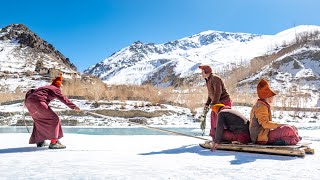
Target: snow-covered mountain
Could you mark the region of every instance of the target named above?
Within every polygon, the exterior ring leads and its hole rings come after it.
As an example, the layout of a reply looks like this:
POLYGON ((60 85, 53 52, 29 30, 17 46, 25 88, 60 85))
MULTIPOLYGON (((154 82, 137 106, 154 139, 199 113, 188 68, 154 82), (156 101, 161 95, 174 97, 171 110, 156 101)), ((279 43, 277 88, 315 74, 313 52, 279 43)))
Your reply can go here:
POLYGON ((260 70, 244 79, 238 84, 238 88, 243 90, 244 87, 249 86, 245 91, 251 91, 254 93, 256 85, 261 78, 268 79, 272 88, 279 92, 281 95, 281 101, 283 102, 278 102, 278 105, 283 106, 289 106, 308 107, 313 106, 320 107, 320 94, 319 90, 320 86, 320 40, 307 43, 301 47, 276 59, 269 64, 265 66, 260 70))
POLYGON ((64 56, 50 44, 43 40, 24 25, 20 24, 14 24, 0 29, 0 88, 2 92, 10 91, 14 91, 18 89, 24 90, 28 88, 38 86, 47 82, 49 80, 45 76, 50 74, 50 69, 57 69, 67 73, 76 73, 76 67, 64 56), (39 76, 40 69, 44 72, 39 76))
POLYGON ((109 57, 101 62, 85 70, 85 72, 96 76, 102 79, 105 83, 112 84, 140 84, 151 83, 158 86, 168 86, 183 82, 189 81, 200 72, 197 67, 200 64, 208 64, 214 67, 214 71, 219 74, 230 71, 236 66, 249 64, 251 59, 255 57, 274 53, 289 45, 296 43, 297 35, 320 31, 320 26, 299 26, 294 28, 286 30, 275 35, 260 35, 244 33, 232 33, 217 31, 207 31, 188 37, 162 44, 155 44, 151 43, 145 44, 139 41, 113 54, 109 57))

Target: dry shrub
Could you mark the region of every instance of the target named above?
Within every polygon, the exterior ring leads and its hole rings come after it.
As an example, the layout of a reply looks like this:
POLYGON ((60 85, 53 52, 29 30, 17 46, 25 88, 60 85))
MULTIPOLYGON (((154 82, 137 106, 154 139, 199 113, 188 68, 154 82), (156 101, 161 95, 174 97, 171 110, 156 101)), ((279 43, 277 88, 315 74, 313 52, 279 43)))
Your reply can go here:
POLYGON ((14 101, 24 99, 25 93, 21 92, 7 93, 0 92, 0 103, 11 101, 14 101))
POLYGON ((81 80, 66 80, 62 89, 64 94, 68 96, 81 96, 86 98, 86 99, 98 101, 99 100, 118 100, 122 101, 129 100, 137 100, 148 101, 154 104, 165 103, 174 105, 178 105, 190 108, 192 110, 199 107, 203 106, 207 98, 207 92, 206 87, 200 87, 194 88, 186 86, 181 87, 178 89, 174 89, 173 87, 163 88, 158 88, 153 86, 149 84, 145 85, 115 85, 109 86, 104 84, 102 81, 98 80, 85 81, 81 80))
POLYGON ((230 93, 230 96, 233 103, 233 105, 238 105, 251 106, 255 103, 258 98, 259 97, 255 94, 247 93, 242 93, 236 92, 238 93, 230 93))
MULTIPOLYGON (((64 79, 62 90, 64 95, 69 96, 77 96, 84 97, 85 99, 97 101, 100 100, 118 100, 122 101, 129 100, 134 100, 149 101, 152 105, 159 104, 169 104, 181 106, 189 108, 193 111, 197 108, 202 107, 206 101, 208 96, 207 92, 207 88, 205 86, 197 87, 192 87, 185 85, 181 87, 176 87, 158 88, 153 86, 149 84, 145 85, 109 85, 104 84, 101 80, 92 78, 94 79, 87 80, 71 79, 73 80, 64 79)), ((17 93, 0 93, 0 102, 4 102, 11 101, 24 98, 25 92, 17 93)), ((252 95, 248 95, 241 93, 231 93, 231 95, 233 102, 246 103, 252 103, 252 95)), ((229 91, 229 87, 227 87, 229 93, 233 91, 229 91)))
POLYGON ((208 96, 206 87, 195 87, 197 88, 192 87, 184 86, 177 89, 169 88, 163 89, 160 91, 162 96, 163 96, 164 101, 168 103, 168 102, 174 105, 181 105, 188 108, 192 110, 192 111, 199 107, 202 107, 205 103, 207 99, 208 96))
POLYGON ((65 80, 63 84, 64 84, 62 88, 63 93, 68 96, 80 96, 84 97, 89 100, 93 100, 97 101, 105 98, 105 93, 107 89, 106 85, 101 81, 95 79, 91 80, 85 80, 74 79, 70 80, 65 80))
POLYGON ((200 89, 199 91, 196 91, 189 94, 184 97, 185 99, 185 106, 189 108, 193 111, 197 108, 202 107, 203 107, 206 101, 208 96, 207 92, 200 89))
POLYGON ((158 103, 160 102, 162 98, 159 94, 159 90, 151 85, 140 85, 142 86, 136 85, 115 85, 111 86, 108 86, 107 91, 106 89, 105 95, 106 99, 113 100, 123 100, 121 101, 128 100, 138 100, 149 101, 153 103, 158 103))
POLYGON ((164 97, 159 94, 159 89, 158 89, 151 85, 116 85, 108 86, 98 79, 83 80, 75 79, 72 80, 66 80, 62 89, 63 93, 68 96, 81 96, 86 98, 86 99, 98 101, 99 100, 118 100, 122 101, 129 100, 138 100, 149 101, 154 104, 162 102, 164 97))
POLYGON ((161 94, 159 89, 149 84, 141 86, 134 86, 134 91, 133 96, 136 97, 142 97, 146 98, 144 100, 150 101, 152 103, 157 104, 155 103, 160 103, 163 99, 164 98, 161 94))

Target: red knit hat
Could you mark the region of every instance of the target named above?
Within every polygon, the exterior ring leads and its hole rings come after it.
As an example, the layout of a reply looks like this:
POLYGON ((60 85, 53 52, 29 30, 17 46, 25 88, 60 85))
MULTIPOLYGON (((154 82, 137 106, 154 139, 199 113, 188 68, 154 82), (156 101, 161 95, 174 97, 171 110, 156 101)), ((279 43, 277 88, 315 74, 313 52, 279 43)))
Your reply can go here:
POLYGON ((200 69, 204 70, 205 74, 213 73, 212 72, 212 70, 210 66, 208 65, 202 65, 198 66, 200 69))
POLYGON ((53 80, 52 85, 56 86, 57 87, 61 87, 63 78, 62 76, 59 76, 57 77, 53 80))
POLYGON ((276 96, 276 93, 270 89, 269 85, 267 81, 263 79, 261 79, 257 86, 257 89, 258 97, 262 99, 274 96, 275 94, 276 96))

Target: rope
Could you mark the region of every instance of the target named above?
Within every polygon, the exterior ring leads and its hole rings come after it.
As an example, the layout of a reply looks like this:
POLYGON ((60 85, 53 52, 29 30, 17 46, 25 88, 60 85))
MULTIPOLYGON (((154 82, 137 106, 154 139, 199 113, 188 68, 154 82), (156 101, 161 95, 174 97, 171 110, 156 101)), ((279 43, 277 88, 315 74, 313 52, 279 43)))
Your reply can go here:
POLYGON ((201 120, 200 126, 201 131, 202 129, 202 137, 205 133, 206 125, 206 117, 209 110, 209 108, 208 107, 204 107, 203 112, 203 113, 200 117, 200 122, 201 120))
POLYGON ((29 134, 31 134, 27 125, 25 118, 25 104, 23 101, 23 108, 22 106, 23 110, 23 120, 25 124, 27 130, 29 134))
MULTIPOLYGON (((172 134, 184 136, 189 137, 195 138, 203 140, 208 140, 208 139, 200 137, 190 135, 186 134, 173 131, 159 128, 146 125, 140 124, 141 123, 129 122, 136 125, 144 126, 142 127, 146 128, 151 129, 164 132, 172 134)), ((88 114, 99 116, 104 118, 108 117, 107 116, 92 112, 86 111, 88 114)))
MULTIPOLYGON (((132 124, 138 125, 148 129, 151 129, 159 131, 168 133, 178 135, 194 138, 204 140, 210 140, 202 137, 200 137, 186 134, 173 131, 160 128, 150 126, 141 124, 140 123, 130 122, 132 124)), ((88 111, 83 111, 84 113, 93 115, 98 116, 103 118, 107 118, 107 116, 97 113, 88 111)), ((63 109, 67 110, 68 109, 58 107, 50 106, 53 108, 59 109, 63 109)))

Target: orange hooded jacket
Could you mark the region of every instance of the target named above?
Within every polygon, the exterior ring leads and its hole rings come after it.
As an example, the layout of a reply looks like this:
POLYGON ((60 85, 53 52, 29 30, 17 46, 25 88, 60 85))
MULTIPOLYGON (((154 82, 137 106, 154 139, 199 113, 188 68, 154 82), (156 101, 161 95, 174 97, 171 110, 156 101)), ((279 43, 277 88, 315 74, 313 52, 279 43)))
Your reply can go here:
POLYGON ((261 144, 264 144, 268 142, 268 136, 270 129, 275 129, 278 127, 278 123, 272 121, 272 116, 270 106, 268 103, 260 99, 256 102, 256 103, 252 108, 250 115, 250 122, 249 129, 250 133, 251 141, 255 143, 258 142, 261 144))

